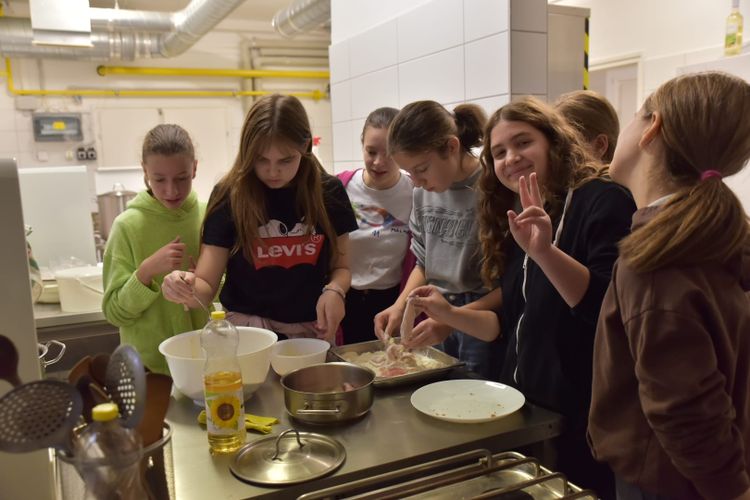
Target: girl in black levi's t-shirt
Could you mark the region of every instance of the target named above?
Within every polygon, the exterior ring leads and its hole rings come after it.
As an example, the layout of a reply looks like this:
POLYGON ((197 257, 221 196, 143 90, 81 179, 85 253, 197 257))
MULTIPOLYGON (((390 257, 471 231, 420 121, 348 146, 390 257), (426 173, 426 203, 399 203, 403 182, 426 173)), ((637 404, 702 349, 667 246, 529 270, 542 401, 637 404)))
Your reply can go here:
POLYGON ((272 95, 258 101, 249 111, 243 127, 239 153, 231 170, 215 187, 209 202, 203 228, 201 252, 194 272, 174 271, 165 278, 162 288, 166 300, 201 308, 196 299, 206 304, 216 295, 222 275, 226 275, 220 298, 228 319, 236 325, 263 327, 289 337, 320 337, 332 342, 344 314, 344 300, 351 281, 348 251, 348 233, 358 228, 345 189, 336 178, 326 174, 312 152, 312 138, 308 118, 299 100, 290 96, 272 95))

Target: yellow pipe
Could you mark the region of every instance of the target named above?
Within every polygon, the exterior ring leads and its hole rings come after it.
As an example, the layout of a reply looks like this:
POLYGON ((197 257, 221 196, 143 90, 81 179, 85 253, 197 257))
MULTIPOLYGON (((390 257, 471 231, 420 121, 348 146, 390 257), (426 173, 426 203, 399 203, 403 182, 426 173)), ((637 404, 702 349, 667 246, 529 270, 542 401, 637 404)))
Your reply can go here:
MULTIPOLYGON (((108 97, 228 97, 261 96, 272 94, 275 92, 267 91, 201 90, 111 90, 79 89, 57 90, 36 90, 16 89, 14 85, 11 63, 9 58, 5 58, 6 71, 0 75, 6 77, 7 88, 9 93, 16 95, 51 96, 85 96, 108 97)), ((287 94, 304 98, 311 98, 317 101, 325 97, 325 93, 319 90, 300 92, 291 92, 287 94)))
POLYGON ((282 78, 305 79, 329 79, 330 71, 297 71, 275 70, 252 70, 230 69, 186 68, 166 68, 106 66, 97 66, 97 72, 100 76, 113 75, 136 75, 159 76, 188 76, 211 77, 254 78, 282 78))

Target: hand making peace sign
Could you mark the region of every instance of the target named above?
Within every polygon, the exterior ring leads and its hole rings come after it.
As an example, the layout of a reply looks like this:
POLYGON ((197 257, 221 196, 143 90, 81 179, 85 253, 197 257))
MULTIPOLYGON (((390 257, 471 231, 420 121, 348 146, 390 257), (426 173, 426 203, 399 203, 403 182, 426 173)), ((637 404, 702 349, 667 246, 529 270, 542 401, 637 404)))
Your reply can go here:
POLYGON ((532 173, 528 180, 523 175, 519 180, 519 193, 522 210, 521 214, 516 214, 512 209, 507 212, 510 230, 518 245, 534 260, 539 260, 537 258, 552 247, 552 224, 549 216, 543 207, 543 201, 538 184, 536 173, 532 173))

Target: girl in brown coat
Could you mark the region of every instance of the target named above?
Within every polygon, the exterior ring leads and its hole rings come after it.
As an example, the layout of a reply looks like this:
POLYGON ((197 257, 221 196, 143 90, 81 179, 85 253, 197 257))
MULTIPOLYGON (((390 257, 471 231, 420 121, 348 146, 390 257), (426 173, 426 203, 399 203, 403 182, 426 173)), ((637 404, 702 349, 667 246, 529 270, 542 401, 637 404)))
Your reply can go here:
POLYGON ((712 498, 719 499, 750 498, 750 295, 750 228, 745 210, 723 179, 741 171, 750 157, 750 84, 738 78, 720 72, 685 75, 667 82, 648 98, 630 125, 621 133, 610 170, 613 179, 629 188, 639 209, 633 217, 632 234, 621 243, 619 259, 601 310, 595 344, 593 392, 588 435, 596 458, 608 462, 617 477, 618 498, 712 498))

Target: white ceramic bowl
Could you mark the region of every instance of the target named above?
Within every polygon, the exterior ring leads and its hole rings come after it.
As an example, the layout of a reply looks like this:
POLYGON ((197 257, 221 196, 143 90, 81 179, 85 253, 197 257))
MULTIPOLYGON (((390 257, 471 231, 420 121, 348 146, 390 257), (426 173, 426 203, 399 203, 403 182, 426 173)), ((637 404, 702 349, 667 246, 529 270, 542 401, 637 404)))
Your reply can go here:
MULTIPOLYGON (((191 398, 197 403, 202 404, 204 399, 203 386, 203 371, 205 359, 200 344, 200 329, 179 334, 163 341, 159 346, 159 351, 165 357, 171 373, 175 387, 182 393, 191 398)), ((262 385, 266 378, 269 369, 271 350, 278 338, 276 334, 266 329, 247 327, 237 327, 240 339, 238 349, 238 358, 242 373, 243 387, 244 396, 246 400, 262 385)))
POLYGON ((281 376, 294 370, 315 364, 321 363, 325 362, 327 352, 331 345, 326 340, 311 338, 296 338, 279 341, 273 346, 271 356, 271 365, 276 373, 281 376))

